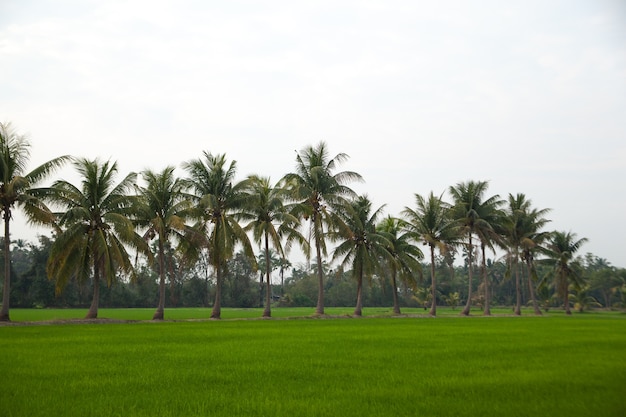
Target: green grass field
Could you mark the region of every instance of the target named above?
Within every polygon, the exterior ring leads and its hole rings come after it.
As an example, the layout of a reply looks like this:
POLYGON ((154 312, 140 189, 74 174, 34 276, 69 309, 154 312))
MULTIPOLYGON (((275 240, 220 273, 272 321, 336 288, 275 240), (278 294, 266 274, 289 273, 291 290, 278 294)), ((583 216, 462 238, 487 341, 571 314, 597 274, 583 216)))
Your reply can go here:
MULTIPOLYGON (((561 312, 545 317, 526 317, 459 318, 458 311, 442 310, 440 318, 379 318, 387 309, 367 309, 365 319, 225 320, 220 321, 142 322, 123 324, 67 324, 0 327, 0 410, 4 416, 424 416, 626 416, 626 315, 618 313, 592 313, 564 317, 561 312)), ((57 316, 58 310, 49 311, 47 316, 32 316, 36 310, 12 310, 12 320, 64 319, 83 316, 85 311, 67 310, 68 316, 57 316)), ((149 320, 152 310, 101 310, 100 317, 149 320)), ((170 319, 207 318, 206 309, 165 310, 170 319)), ((274 309, 274 317, 309 316, 313 309, 274 309)), ((224 310, 223 318, 259 317, 259 310, 224 310)), ((329 309, 329 313, 340 316, 351 313, 351 309, 329 309)))

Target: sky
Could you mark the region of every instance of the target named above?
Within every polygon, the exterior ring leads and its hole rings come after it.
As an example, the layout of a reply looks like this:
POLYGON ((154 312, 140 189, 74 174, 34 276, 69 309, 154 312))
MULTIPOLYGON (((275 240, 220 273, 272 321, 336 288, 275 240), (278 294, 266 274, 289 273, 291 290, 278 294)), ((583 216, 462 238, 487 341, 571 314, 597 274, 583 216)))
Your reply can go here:
MULTIPOLYGON (((332 156, 343 152, 351 157, 338 169, 360 172, 365 182, 352 186, 394 217, 414 202, 414 194, 442 193, 461 181, 489 181, 488 196, 524 193, 536 208, 551 208, 549 229, 573 232, 590 240, 580 250, 606 259, 615 266, 626 267, 626 2, 618 0, 428 1, 190 1, 0 0, 0 122, 9 122, 32 141, 31 168, 59 155, 116 160, 122 176, 147 169, 157 170, 200 157, 204 150, 236 161, 239 180, 254 172, 276 181, 295 168, 296 151, 324 140, 332 156)), ((29 227, 18 212, 11 237, 34 240, 46 230, 29 227)), ((55 178, 74 179, 71 165, 56 173, 55 178)))

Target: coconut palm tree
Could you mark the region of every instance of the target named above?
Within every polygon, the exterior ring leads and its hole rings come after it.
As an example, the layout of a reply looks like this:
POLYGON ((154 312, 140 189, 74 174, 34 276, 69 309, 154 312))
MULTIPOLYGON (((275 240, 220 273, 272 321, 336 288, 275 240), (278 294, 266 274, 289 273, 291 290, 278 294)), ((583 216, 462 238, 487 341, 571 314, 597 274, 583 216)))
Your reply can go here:
POLYGON ((341 208, 337 207, 336 214, 339 220, 337 229, 331 233, 336 234, 339 242, 333 253, 333 260, 339 260, 342 267, 350 265, 352 269, 352 274, 357 283, 357 295, 354 315, 358 317, 362 316, 362 289, 364 276, 370 278, 379 269, 379 259, 384 258, 391 259, 389 251, 390 243, 383 234, 377 232, 376 225, 384 207, 382 206, 372 213, 371 202, 366 196, 359 196, 355 200, 348 202, 341 208))
POLYGON ((513 314, 521 315, 521 287, 519 267, 520 258, 525 262, 529 283, 529 290, 535 315, 541 315, 534 289, 533 280, 536 275, 534 264, 534 254, 538 247, 547 236, 547 233, 540 230, 550 221, 545 218, 550 209, 537 210, 531 207, 532 202, 522 192, 515 195, 509 194, 503 220, 503 227, 509 261, 509 271, 513 270, 515 276, 516 290, 516 306, 513 314))
POLYGON ((188 173, 186 184, 194 193, 192 201, 198 206, 197 215, 201 220, 200 226, 206 238, 209 260, 216 273, 216 291, 215 300, 211 314, 211 318, 217 319, 221 318, 221 293, 224 269, 228 260, 233 257, 237 244, 241 244, 244 252, 256 265, 251 245, 248 236, 239 221, 245 208, 246 197, 244 183, 235 183, 236 161, 227 164, 225 154, 214 155, 204 150, 202 158, 195 159, 184 163, 183 167, 188 173))
POLYGON ((327 256, 325 232, 324 227, 332 229, 334 222, 333 209, 339 205, 345 203, 345 198, 356 197, 356 193, 346 185, 351 181, 363 179, 358 173, 348 171, 334 172, 338 165, 347 160, 348 156, 342 152, 330 159, 326 143, 320 141, 319 145, 306 147, 296 155, 296 172, 287 174, 283 179, 283 183, 290 191, 290 198, 297 203, 294 207, 293 214, 306 220, 310 220, 310 231, 313 235, 315 244, 318 281, 318 296, 316 310, 317 315, 324 315, 324 277, 322 265, 323 257, 327 256))
POLYGON ((393 312, 397 315, 401 314, 398 297, 397 278, 400 278, 405 284, 415 288, 417 284, 417 276, 422 276, 422 267, 420 261, 424 256, 421 250, 413 243, 416 239, 415 233, 407 230, 407 226, 404 220, 388 216, 377 225, 377 231, 382 234, 389 242, 387 249, 391 258, 386 261, 391 274, 391 280, 393 295, 393 312))
POLYGON ((56 169, 65 163, 70 157, 62 156, 51 160, 42 164, 30 172, 26 171, 30 156, 30 143, 25 136, 18 133, 10 123, 0 123, 0 206, 4 223, 4 277, 2 307, 0 311, 0 321, 10 321, 10 287, 11 279, 10 224, 14 207, 22 207, 30 223, 39 224, 49 224, 54 220, 54 216, 42 201, 40 191, 32 188, 45 179, 56 169))
POLYGON ((403 216, 407 219, 406 226, 413 234, 416 240, 420 240, 430 248, 432 304, 430 312, 430 316, 436 316, 436 290, 437 286, 435 274, 435 249, 439 250, 440 254, 445 255, 452 245, 456 244, 458 239, 458 229, 457 225, 450 216, 450 206, 442 200, 442 197, 437 197, 431 192, 427 198, 415 193, 415 201, 416 205, 415 209, 407 207, 403 211, 403 216))
POLYGON ((93 276, 93 299, 86 318, 97 318, 99 301, 100 280, 104 279, 109 286, 116 282, 118 270, 132 277, 135 271, 131 262, 132 257, 126 249, 128 245, 145 253, 149 252, 147 243, 135 231, 134 225, 129 218, 133 204, 129 191, 133 190, 136 174, 130 173, 118 184, 113 183, 118 170, 116 162, 83 159, 74 160, 74 165, 81 178, 81 185, 78 187, 64 180, 55 181, 46 196, 50 201, 65 210, 57 214, 62 231, 57 235, 51 249, 47 267, 48 276, 56 281, 57 291, 62 290, 70 278, 74 277, 81 283, 93 276))
POLYGON ((266 177, 250 176, 242 187, 247 191, 246 212, 243 216, 251 221, 244 229, 252 232, 255 241, 259 243, 263 250, 262 258, 266 277, 266 299, 263 317, 271 317, 271 291, 270 272, 273 268, 270 244, 282 259, 285 253, 282 243, 282 238, 286 237, 288 248, 295 240, 308 251, 306 238, 298 231, 299 223, 298 218, 289 212, 284 204, 285 190, 281 188, 271 186, 270 179, 266 177))
POLYGON ((557 295, 563 300, 566 314, 571 316, 571 311, 569 303, 569 287, 571 282, 579 288, 582 284, 574 256, 581 246, 589 240, 585 238, 577 239, 577 235, 571 232, 555 231, 551 235, 543 252, 548 258, 544 261, 552 266, 552 277, 554 281, 554 285, 557 295))
MULTIPOLYGON (((498 205, 500 200, 498 194, 485 199, 485 194, 488 187, 488 181, 469 181, 467 182, 459 182, 454 186, 449 186, 449 192, 453 199, 453 205, 451 210, 451 214, 462 234, 467 236, 468 272, 468 293, 466 305, 461 313, 463 315, 469 315, 472 297, 472 284, 474 245, 472 237, 477 236, 482 237, 487 236, 488 230, 494 228, 489 222, 487 215, 493 207, 498 205)), ((485 290, 488 294, 488 285, 485 285, 485 290)), ((485 284, 487 284, 486 277, 485 284)))
POLYGON ((146 186, 137 187, 138 194, 132 220, 144 231, 143 236, 145 240, 149 241, 156 238, 159 276, 159 300, 157 308, 153 316, 153 320, 163 320, 165 303, 165 284, 166 268, 165 264, 166 248, 172 238, 179 241, 190 239, 191 229, 185 222, 191 213, 191 204, 185 193, 185 186, 183 181, 175 176, 173 166, 168 166, 158 173, 148 169, 141 173, 146 186))

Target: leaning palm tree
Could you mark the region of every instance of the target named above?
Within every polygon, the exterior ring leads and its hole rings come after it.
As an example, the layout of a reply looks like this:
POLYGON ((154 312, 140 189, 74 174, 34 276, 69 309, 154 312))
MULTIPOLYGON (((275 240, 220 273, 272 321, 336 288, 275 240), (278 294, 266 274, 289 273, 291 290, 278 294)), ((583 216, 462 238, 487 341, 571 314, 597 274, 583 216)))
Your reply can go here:
POLYGON ((254 261, 253 251, 248 236, 239 223, 240 219, 245 208, 245 183, 234 183, 236 171, 236 160, 227 165, 225 154, 214 155, 204 150, 202 158, 195 159, 184 163, 183 167, 188 173, 186 184, 194 192, 193 201, 197 206, 197 216, 201 221, 198 227, 202 228, 206 239, 209 256, 209 261, 216 273, 216 289, 215 300, 211 314, 211 318, 217 319, 221 318, 221 295, 223 275, 227 260, 232 258, 237 244, 241 244, 245 254, 250 259, 254 261))
POLYGON ((51 223, 55 218, 40 198, 40 192, 32 187, 43 180, 52 172, 66 162, 69 157, 65 156, 52 159, 29 172, 25 171, 30 157, 30 143, 25 136, 17 133, 10 123, 0 123, 0 206, 4 223, 4 278, 2 308, 0 312, 0 321, 10 321, 10 284, 11 280, 10 223, 12 216, 12 211, 15 206, 22 207, 30 223, 41 224, 51 223))
POLYGON ((563 300, 566 314, 571 315, 569 300, 569 287, 571 283, 579 287, 581 286, 581 280, 577 270, 574 255, 588 239, 584 238, 578 239, 576 233, 557 231, 552 233, 543 252, 547 257, 545 262, 553 266, 552 275, 556 291, 559 297, 563 300))
POLYGON ((247 193, 245 217, 250 221, 244 230, 251 230, 255 241, 262 245, 263 253, 262 259, 266 277, 266 297, 263 317, 271 317, 271 291, 270 272, 273 268, 270 244, 282 259, 285 253, 282 243, 283 237, 287 239, 288 249, 293 241, 297 241, 308 252, 307 241, 298 230, 299 224, 298 218, 288 212, 284 204, 285 190, 281 188, 271 186, 270 179, 266 177, 251 176, 244 182, 243 187, 247 193))
POLYGON ((160 172, 155 172, 151 170, 141 172, 146 185, 137 187, 138 194, 133 214, 133 218, 137 226, 144 230, 143 237, 147 241, 157 238, 157 251, 159 278, 159 300, 157 308, 153 316, 153 320, 163 320, 165 304, 165 282, 166 270, 165 261, 166 255, 165 250, 172 238, 179 241, 189 239, 190 229, 185 222, 191 213, 190 202, 185 193, 185 187, 183 181, 175 176, 173 166, 168 166, 160 172))
POLYGON ((79 283, 93 277, 93 299, 86 318, 97 318, 99 302, 99 291, 101 278, 110 286, 116 281, 118 270, 132 277, 134 271, 127 245, 148 254, 147 243, 136 232, 133 224, 129 217, 132 206, 132 198, 129 194, 133 187, 136 174, 130 173, 120 183, 114 184, 114 178, 118 171, 116 163, 84 159, 78 159, 73 163, 81 179, 81 185, 78 187, 64 180, 55 181, 46 197, 55 205, 61 207, 64 211, 58 214, 58 222, 62 229, 56 237, 51 249, 47 267, 48 276, 56 281, 57 291, 61 291, 71 277, 75 277, 79 283))
POLYGON ((423 257, 422 251, 413 243, 417 236, 412 232, 407 230, 406 221, 389 216, 377 225, 377 231, 382 234, 389 242, 387 249, 390 255, 386 263, 390 272, 391 278, 393 301, 393 312, 397 315, 401 314, 398 297, 397 278, 399 278, 408 286, 415 288, 417 284, 417 277, 422 275, 422 267, 420 261, 423 257))
MULTIPOLYGON (((449 191, 453 199, 453 205, 451 211, 452 216, 455 220, 462 234, 467 235, 468 271, 468 292, 466 305, 461 313, 463 315, 469 315, 472 299, 472 289, 473 259, 474 249, 473 236, 476 236, 482 229, 481 236, 491 227, 488 220, 482 217, 490 210, 485 209, 491 207, 499 201, 499 196, 495 195, 485 199, 485 194, 488 187, 488 181, 469 181, 467 182, 459 182, 454 186, 449 186, 449 191)), ((485 291, 488 291, 488 286, 485 284, 485 291)))
POLYGON ((308 146, 298 153, 296 159, 296 172, 287 174, 282 180, 284 184, 290 191, 290 198, 297 203, 294 207, 293 214, 310 221, 310 231, 313 235, 316 252, 318 283, 318 296, 316 310, 317 315, 324 315, 324 277, 322 265, 323 257, 327 256, 325 232, 324 226, 332 229, 334 221, 333 209, 344 202, 347 197, 355 197, 356 193, 346 185, 351 181, 363 179, 358 173, 348 171, 334 172, 339 164, 347 160, 348 156, 342 152, 330 159, 326 143, 320 142, 316 147, 308 146))
POLYGON ((358 317, 362 316, 362 290, 364 277, 370 278, 379 268, 379 259, 384 258, 391 258, 388 250, 390 243, 383 234, 377 232, 376 225, 384 207, 382 206, 372 213, 371 208, 371 201, 365 196, 359 196, 355 200, 348 202, 341 208, 337 208, 336 213, 339 220, 337 229, 332 233, 337 235, 339 242, 334 251, 333 261, 339 259, 342 267, 350 264, 353 276, 357 283, 357 295, 354 315, 358 317))
POLYGON ((416 205, 415 209, 407 207, 402 212, 407 221, 405 227, 414 234, 416 240, 420 240, 430 247, 431 288, 433 301, 430 312, 430 316, 436 316, 436 286, 437 288, 435 273, 435 248, 443 255, 448 252, 450 246, 456 244, 458 237, 458 228, 456 224, 450 216, 450 207, 447 203, 443 201, 441 196, 437 197, 431 192, 426 199, 419 194, 415 194, 415 201, 416 205))

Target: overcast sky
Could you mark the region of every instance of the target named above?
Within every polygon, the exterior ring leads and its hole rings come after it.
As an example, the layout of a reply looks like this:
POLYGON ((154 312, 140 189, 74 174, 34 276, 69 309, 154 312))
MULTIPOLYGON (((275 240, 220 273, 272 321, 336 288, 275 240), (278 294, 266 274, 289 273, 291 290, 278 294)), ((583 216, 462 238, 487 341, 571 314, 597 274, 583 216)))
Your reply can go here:
MULTIPOLYGON (((626 1, 504 1, 178 1, 0 0, 0 121, 11 122, 32 141, 32 167, 61 154, 118 160, 121 173, 166 167, 200 156, 203 149, 236 160, 240 179, 254 172, 277 180, 295 167, 295 151, 326 140, 333 155, 343 151, 351 157, 340 169, 360 172, 366 183, 354 186, 393 216, 414 203, 414 194, 441 193, 461 180, 489 180, 489 194, 525 193, 537 208, 552 208, 550 229, 572 231, 590 240, 580 253, 592 252, 617 266, 626 266, 626 1)), ((12 237, 34 240, 37 233, 17 216, 12 237)), ((57 174, 70 179, 70 167, 57 174)))

